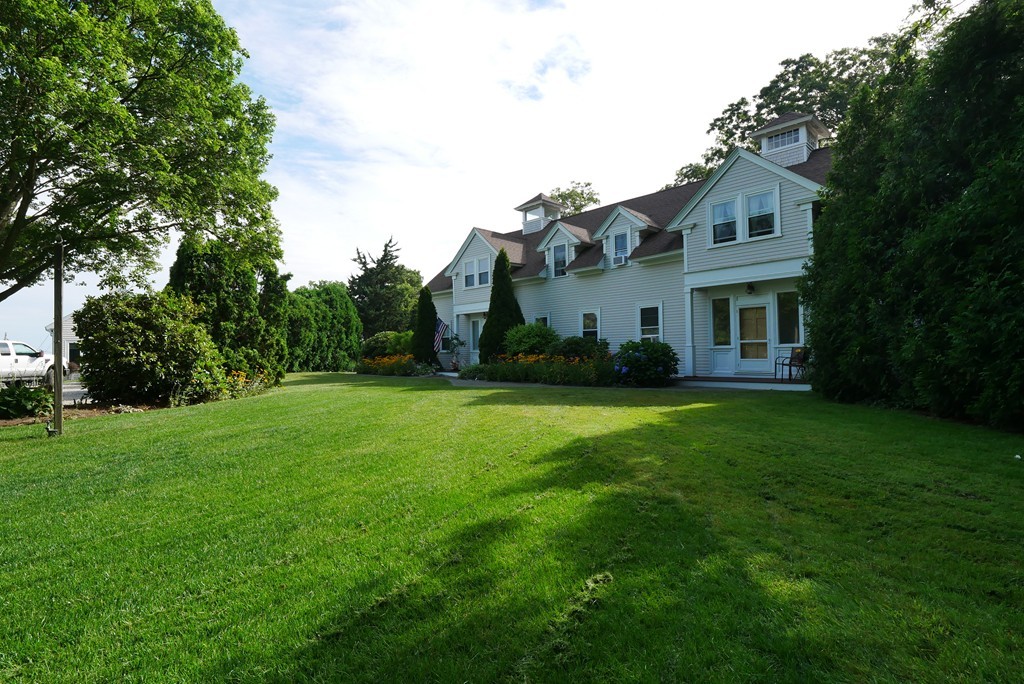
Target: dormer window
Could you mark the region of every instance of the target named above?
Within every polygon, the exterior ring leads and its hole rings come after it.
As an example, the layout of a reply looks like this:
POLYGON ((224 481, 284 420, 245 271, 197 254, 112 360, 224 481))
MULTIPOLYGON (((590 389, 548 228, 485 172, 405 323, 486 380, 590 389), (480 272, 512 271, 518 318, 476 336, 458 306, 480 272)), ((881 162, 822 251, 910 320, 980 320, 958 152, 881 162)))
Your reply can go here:
POLYGON ((800 143, 800 129, 797 128, 777 134, 766 136, 764 150, 769 151, 800 143))
POLYGON ((567 255, 567 244, 559 244, 552 247, 552 255, 553 277, 561 277, 566 275, 567 255))
POLYGON ((627 232, 621 232, 614 235, 613 240, 613 265, 626 265, 629 252, 629 236, 627 232))

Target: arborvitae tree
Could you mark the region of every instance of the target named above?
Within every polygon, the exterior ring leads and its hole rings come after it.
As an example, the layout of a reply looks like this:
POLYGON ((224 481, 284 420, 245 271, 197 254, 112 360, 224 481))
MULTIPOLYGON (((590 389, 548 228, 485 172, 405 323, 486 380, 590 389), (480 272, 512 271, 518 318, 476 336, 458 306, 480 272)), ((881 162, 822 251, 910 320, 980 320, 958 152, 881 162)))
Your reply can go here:
POLYGON ((496 259, 492 280, 491 294, 486 323, 479 340, 481 362, 485 363, 505 351, 505 334, 513 326, 525 324, 525 320, 514 294, 509 259, 503 248, 496 259))
POLYGON ((351 369, 359 358, 362 335, 362 326, 344 283, 321 281, 297 289, 292 299, 289 320, 289 369, 295 371, 328 371, 333 372, 351 369))
POLYGON ((434 348, 434 341, 436 329, 437 313, 429 287, 424 287, 420 290, 417 308, 417 316, 416 325, 413 335, 413 352, 415 360, 421 363, 438 364, 437 354, 434 348))
POLYGON ((287 346, 288 324, 288 310, 290 294, 286 286, 292 274, 279 274, 275 268, 262 271, 260 278, 259 310, 265 326, 258 349, 267 368, 273 372, 273 379, 275 383, 283 379, 287 364, 288 350, 287 346))
POLYGON ((259 308, 258 282, 255 268, 228 245, 220 241, 194 237, 182 240, 177 251, 177 257, 170 269, 168 288, 174 293, 188 297, 200 307, 199 322, 204 325, 225 359, 226 370, 248 373, 264 372, 271 376, 279 375, 261 357, 260 349, 265 327, 259 308))
POLYGON ((942 416, 967 417, 1019 430, 1024 424, 1024 289, 1024 207, 1019 198, 1020 177, 1024 174, 1024 20, 1019 0, 981 0, 940 33, 927 59, 917 60, 912 39, 893 55, 892 67, 878 89, 861 94, 839 133, 824 211, 814 230, 815 252, 801 292, 810 312, 808 330, 814 386, 829 398, 875 401, 925 409, 942 416))
POLYGON ((359 265, 360 272, 350 277, 348 284, 348 292, 355 306, 363 326, 363 332, 366 338, 383 331, 407 331, 413 320, 417 294, 422 284, 421 274, 398 263, 398 248, 392 237, 386 243, 380 256, 376 259, 358 250, 354 261, 359 265))

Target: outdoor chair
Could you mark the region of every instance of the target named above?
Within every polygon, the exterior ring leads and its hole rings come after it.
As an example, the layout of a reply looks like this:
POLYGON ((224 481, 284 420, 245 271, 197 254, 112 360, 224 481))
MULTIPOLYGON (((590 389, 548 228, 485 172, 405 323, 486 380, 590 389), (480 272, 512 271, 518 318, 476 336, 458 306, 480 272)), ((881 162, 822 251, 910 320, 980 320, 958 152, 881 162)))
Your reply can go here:
POLYGON ((802 347, 795 347, 790 350, 790 354, 778 356, 775 361, 775 378, 790 381, 804 377, 803 376, 805 365, 805 349, 802 347))

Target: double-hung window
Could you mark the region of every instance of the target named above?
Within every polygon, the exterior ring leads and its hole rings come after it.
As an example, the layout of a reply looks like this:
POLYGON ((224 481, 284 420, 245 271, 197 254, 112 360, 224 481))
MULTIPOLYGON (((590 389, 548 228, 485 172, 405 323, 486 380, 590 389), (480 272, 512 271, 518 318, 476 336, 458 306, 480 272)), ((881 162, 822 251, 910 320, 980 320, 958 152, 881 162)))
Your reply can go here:
POLYGON ((599 312, 583 312, 581 315, 581 337, 599 339, 599 327, 600 319, 599 312))
POLYGON ((713 244, 721 244, 735 241, 737 239, 736 220, 736 203, 733 199, 729 201, 713 204, 711 206, 711 214, 713 231, 713 244))
POLYGON ((746 196, 748 237, 753 238, 773 234, 775 230, 775 196, 773 190, 746 196))
POLYGON ((476 260, 470 260, 464 263, 464 287, 468 288, 487 285, 490 280, 490 259, 486 257, 476 260))
POLYGON ((613 265, 626 265, 629 252, 629 235, 625 232, 614 234, 613 241, 613 265))
POLYGON ((567 256, 567 244, 559 244, 552 247, 553 277, 560 277, 566 275, 567 256))
POLYGON ((639 331, 641 340, 659 341, 661 334, 661 307, 657 305, 653 306, 644 306, 640 307, 638 312, 639 322, 639 331))

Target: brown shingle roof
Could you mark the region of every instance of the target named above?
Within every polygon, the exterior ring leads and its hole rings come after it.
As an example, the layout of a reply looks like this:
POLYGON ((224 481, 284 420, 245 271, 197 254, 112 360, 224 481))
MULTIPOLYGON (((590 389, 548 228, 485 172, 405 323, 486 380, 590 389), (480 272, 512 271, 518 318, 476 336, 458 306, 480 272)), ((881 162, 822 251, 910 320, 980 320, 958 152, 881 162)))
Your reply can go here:
POLYGON ((821 185, 825 184, 827 175, 831 168, 832 150, 828 147, 812 150, 806 162, 787 167, 789 171, 793 172, 821 185))

